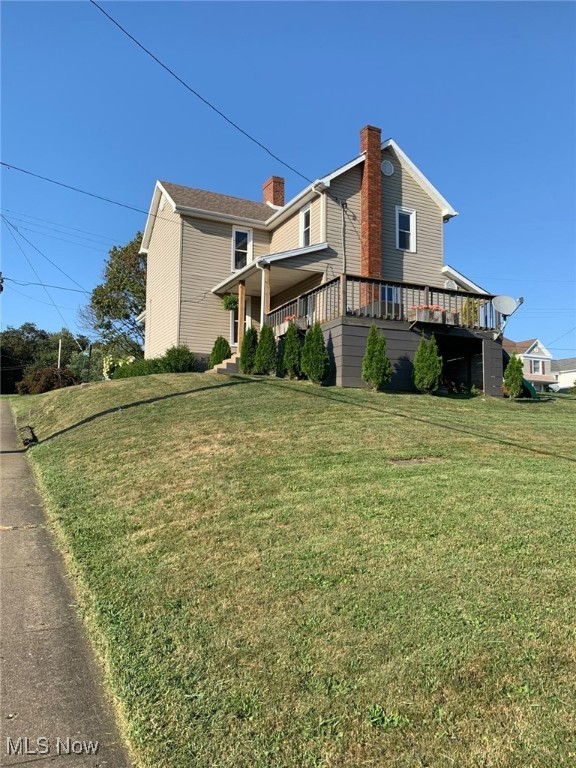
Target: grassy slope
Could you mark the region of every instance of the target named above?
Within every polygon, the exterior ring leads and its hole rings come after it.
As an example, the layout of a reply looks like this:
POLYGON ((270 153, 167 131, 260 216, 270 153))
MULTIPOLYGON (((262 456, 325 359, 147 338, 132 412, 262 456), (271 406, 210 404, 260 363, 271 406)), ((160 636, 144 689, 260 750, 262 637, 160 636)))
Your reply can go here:
POLYGON ((463 400, 318 389, 306 384, 244 380, 193 374, 114 382, 15 401, 14 407, 43 439, 106 410, 112 411, 64 432, 31 451, 84 589, 84 606, 109 665, 111 684, 125 711, 128 736, 143 766, 243 768, 327 766, 574 766, 576 627, 574 606, 576 402, 567 400, 529 406, 482 398, 463 400), (522 446, 538 446, 549 453, 533 453, 522 446))

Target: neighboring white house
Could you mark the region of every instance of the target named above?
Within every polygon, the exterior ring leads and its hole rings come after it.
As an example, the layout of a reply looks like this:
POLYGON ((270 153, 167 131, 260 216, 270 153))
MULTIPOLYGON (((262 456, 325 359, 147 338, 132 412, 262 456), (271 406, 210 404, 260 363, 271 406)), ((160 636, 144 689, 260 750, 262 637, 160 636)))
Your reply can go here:
POLYGON ((557 382, 556 376, 552 369, 553 362, 551 353, 546 348, 544 344, 538 339, 531 339, 517 342, 504 338, 503 343, 503 349, 511 355, 513 354, 522 359, 524 366, 524 378, 531 383, 538 391, 544 391, 552 384, 557 382))
POLYGON ((576 357, 568 358, 552 361, 552 370, 556 377, 556 381, 558 389, 564 389, 573 387, 576 383, 576 357))

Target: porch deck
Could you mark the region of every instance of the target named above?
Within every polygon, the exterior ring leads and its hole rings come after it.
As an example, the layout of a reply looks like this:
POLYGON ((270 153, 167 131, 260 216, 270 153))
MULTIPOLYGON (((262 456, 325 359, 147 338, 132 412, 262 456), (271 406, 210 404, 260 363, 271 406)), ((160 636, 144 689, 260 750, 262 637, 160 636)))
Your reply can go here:
POLYGON ((282 335, 290 320, 297 320, 299 326, 308 326, 317 321, 325 323, 343 316, 408 322, 412 324, 426 324, 457 327, 477 331, 494 331, 500 326, 500 315, 492 305, 492 295, 472 293, 459 290, 443 289, 422 285, 394 282, 343 274, 303 293, 296 298, 277 307, 265 314, 265 322, 273 327, 277 335, 282 335))

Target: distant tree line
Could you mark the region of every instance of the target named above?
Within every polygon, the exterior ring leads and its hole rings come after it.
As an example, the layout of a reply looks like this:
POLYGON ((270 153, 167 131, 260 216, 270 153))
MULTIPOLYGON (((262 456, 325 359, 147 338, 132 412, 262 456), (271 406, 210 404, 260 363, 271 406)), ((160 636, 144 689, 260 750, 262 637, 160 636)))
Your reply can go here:
POLYGON ((62 342, 60 368, 70 370, 79 381, 92 381, 103 379, 103 357, 108 356, 126 356, 142 357, 142 346, 144 338, 144 326, 136 319, 145 307, 146 269, 145 255, 140 254, 142 235, 139 231, 128 244, 111 248, 104 267, 103 280, 91 293, 88 304, 80 311, 80 324, 89 334, 75 336, 68 330, 53 332, 38 328, 33 322, 27 322, 18 327, 9 327, 0 334, 0 393, 9 394, 16 392, 16 385, 29 375, 42 369, 56 368, 58 363, 58 345, 62 342))

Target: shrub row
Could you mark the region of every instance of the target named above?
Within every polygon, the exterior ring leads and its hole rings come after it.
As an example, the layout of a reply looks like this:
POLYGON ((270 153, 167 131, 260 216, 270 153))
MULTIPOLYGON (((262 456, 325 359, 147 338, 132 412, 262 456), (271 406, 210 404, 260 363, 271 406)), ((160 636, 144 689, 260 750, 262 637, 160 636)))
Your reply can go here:
POLYGON ((112 375, 112 379, 121 379, 139 376, 162 373, 183 373, 193 371, 195 366, 195 356, 186 346, 174 346, 167 350, 164 356, 158 358, 144 359, 140 359, 128 364, 117 367, 112 375))

